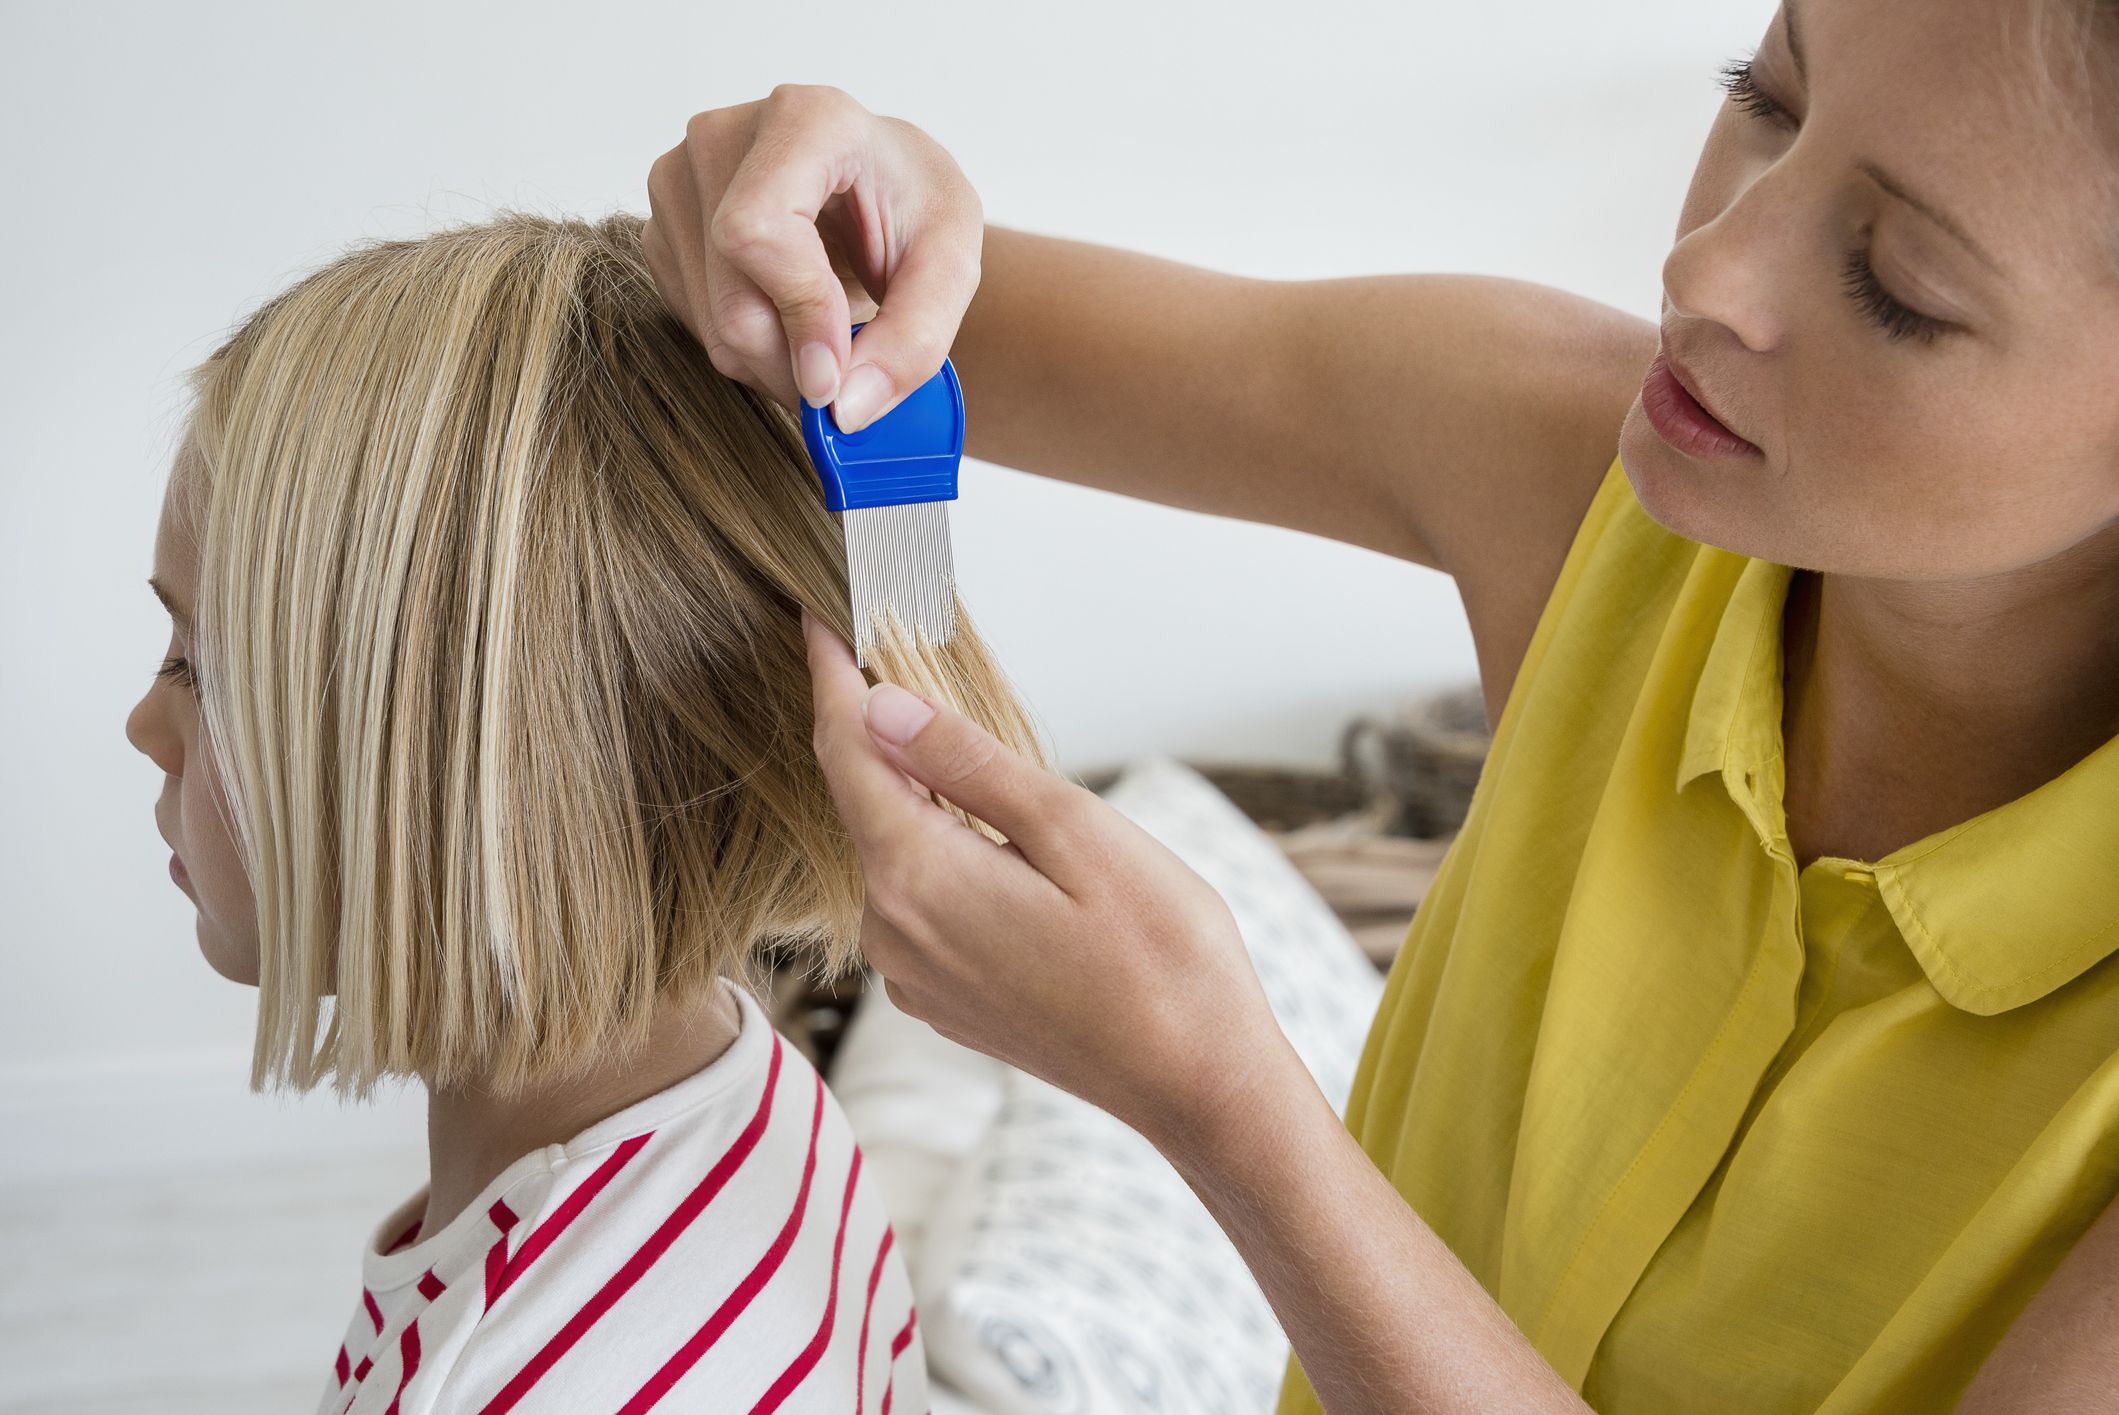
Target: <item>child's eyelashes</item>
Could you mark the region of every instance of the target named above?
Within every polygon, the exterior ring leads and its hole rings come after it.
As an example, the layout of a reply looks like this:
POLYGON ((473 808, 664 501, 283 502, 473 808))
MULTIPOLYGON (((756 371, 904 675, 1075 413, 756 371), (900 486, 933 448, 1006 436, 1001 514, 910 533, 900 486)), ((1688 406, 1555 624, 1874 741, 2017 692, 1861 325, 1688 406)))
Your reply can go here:
POLYGON ((156 678, 171 681, 196 692, 198 685, 197 677, 188 659, 182 656, 168 656, 156 671, 156 678))

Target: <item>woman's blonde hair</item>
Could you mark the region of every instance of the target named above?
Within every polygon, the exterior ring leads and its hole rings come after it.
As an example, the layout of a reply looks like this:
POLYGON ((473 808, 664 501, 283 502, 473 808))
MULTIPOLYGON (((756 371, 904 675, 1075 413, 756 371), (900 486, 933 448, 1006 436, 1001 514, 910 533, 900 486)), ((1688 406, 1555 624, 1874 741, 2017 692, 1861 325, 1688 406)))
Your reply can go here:
MULTIPOLYGON (((851 635, 843 546, 789 413, 719 374, 652 286, 633 215, 586 221, 509 214, 487 223, 356 249, 263 305, 196 372, 188 451, 199 471, 190 508, 200 548, 196 651, 206 727, 258 908, 260 1002, 252 1080, 363 1093, 385 1074, 511 1089, 642 1037, 655 1001, 746 972, 769 940, 803 945, 823 972, 851 962, 862 908, 856 861, 815 762, 800 609, 851 635)), ((1042 758, 1034 729, 959 605, 959 632, 941 648, 887 636, 876 671, 966 712, 1016 748, 1042 758)))

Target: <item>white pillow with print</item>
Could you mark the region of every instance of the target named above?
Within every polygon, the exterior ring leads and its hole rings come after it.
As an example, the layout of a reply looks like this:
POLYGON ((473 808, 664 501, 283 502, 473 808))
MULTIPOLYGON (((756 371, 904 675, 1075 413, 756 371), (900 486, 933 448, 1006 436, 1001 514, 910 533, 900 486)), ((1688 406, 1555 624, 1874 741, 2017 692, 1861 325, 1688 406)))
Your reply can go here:
POLYGON ((878 976, 872 972, 834 1057, 829 1083, 877 1184, 907 1265, 917 1262, 929 1216, 954 1177, 985 1136, 1001 1104, 1006 1064, 938 1036, 930 1026, 893 1006, 878 976))

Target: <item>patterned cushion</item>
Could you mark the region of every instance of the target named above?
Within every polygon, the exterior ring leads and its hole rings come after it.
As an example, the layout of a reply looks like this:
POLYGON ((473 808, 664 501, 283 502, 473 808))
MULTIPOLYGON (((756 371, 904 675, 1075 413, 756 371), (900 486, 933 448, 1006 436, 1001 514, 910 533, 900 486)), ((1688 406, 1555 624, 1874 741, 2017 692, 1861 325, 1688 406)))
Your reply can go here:
MULTIPOLYGON (((1270 1309, 1233 1248, 1176 1172, 1135 1132, 1078 1099, 1010 1067, 993 1123, 930 1215, 913 1273, 933 1372, 997 1415, 1013 1412, 1265 1412, 1271 1409, 1288 1350, 1270 1309)), ((1150 759, 1131 768, 1105 797, 1175 852, 1227 899, 1282 1028, 1336 1106, 1342 1105, 1379 995, 1382 981, 1343 927, 1275 845, 1197 773, 1166 759, 1150 759)))

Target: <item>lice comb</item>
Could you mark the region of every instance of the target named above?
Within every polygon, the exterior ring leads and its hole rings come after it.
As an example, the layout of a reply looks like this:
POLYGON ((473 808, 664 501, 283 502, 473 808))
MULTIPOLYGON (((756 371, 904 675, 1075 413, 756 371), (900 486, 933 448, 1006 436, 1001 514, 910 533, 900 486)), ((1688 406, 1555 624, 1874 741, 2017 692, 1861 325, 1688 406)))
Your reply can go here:
POLYGON ((845 543, 857 660, 864 668, 882 628, 893 618, 917 640, 943 644, 955 631, 955 584, 947 505, 957 497, 965 426, 962 391, 954 367, 945 359, 938 373, 884 415, 854 433, 841 431, 830 408, 802 407, 803 434, 829 508, 840 522, 845 543))

